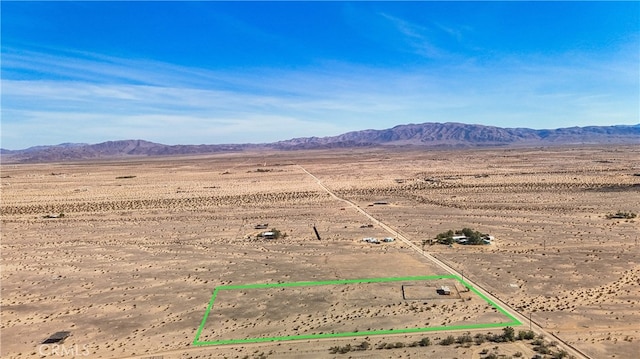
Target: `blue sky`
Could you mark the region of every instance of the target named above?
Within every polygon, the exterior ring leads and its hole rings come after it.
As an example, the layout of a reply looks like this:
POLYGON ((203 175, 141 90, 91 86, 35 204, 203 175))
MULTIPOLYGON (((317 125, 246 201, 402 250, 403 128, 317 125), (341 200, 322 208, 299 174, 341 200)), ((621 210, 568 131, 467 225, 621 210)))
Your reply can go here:
POLYGON ((1 2, 2 73, 1 146, 8 149, 72 142, 93 143, 122 139, 141 139, 168 144, 264 143, 298 137, 335 135, 353 130, 389 128, 399 124, 431 122, 462 122, 507 127, 549 128, 595 125, 638 124, 640 115, 640 2, 166 2, 1 2))

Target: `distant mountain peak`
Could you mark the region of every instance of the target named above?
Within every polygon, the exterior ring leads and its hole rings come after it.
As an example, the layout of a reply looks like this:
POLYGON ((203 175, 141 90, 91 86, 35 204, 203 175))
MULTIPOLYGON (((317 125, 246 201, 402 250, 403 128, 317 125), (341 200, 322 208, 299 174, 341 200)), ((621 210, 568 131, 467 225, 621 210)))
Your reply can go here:
POLYGON ((64 143, 52 146, 37 146, 22 150, 13 151, 1 149, 2 162, 50 162, 114 157, 200 154, 258 149, 297 150, 305 149, 340 148, 382 146, 410 146, 456 148, 499 146, 540 146, 594 144, 640 144, 640 125, 593 126, 538 130, 523 128, 504 128, 492 126, 447 122, 398 125, 388 129, 378 130, 371 129, 348 132, 337 136, 297 138, 266 144, 194 145, 167 145, 141 140, 119 140, 93 144, 64 143))
POLYGON ((277 142, 272 146, 282 149, 342 147, 350 145, 357 146, 376 145, 380 146, 405 145, 441 147, 468 147, 489 146, 558 144, 567 143, 640 143, 640 125, 599 126, 579 127, 549 130, 537 130, 525 128, 503 128, 492 126, 448 122, 446 123, 432 123, 397 125, 390 129, 353 131, 338 136, 299 138, 277 142))

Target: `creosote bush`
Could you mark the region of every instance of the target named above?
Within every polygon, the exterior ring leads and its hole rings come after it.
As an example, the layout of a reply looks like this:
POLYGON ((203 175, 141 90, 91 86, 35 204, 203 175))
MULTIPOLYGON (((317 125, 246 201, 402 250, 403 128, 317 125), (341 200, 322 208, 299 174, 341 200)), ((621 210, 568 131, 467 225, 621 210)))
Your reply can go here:
POLYGON ((351 351, 362 351, 366 350, 370 348, 370 343, 366 341, 363 341, 363 342, 356 346, 352 346, 351 344, 347 344, 344 346, 335 346, 330 348, 329 351, 330 354, 343 354, 347 353, 351 351))
POLYGON ((450 335, 440 341, 439 343, 440 345, 444 345, 446 346, 451 345, 455 343, 455 339, 454 336, 450 335))
POLYGON ((535 334, 532 330, 528 330, 524 331, 522 330, 518 332, 517 340, 532 340, 535 338, 535 334))

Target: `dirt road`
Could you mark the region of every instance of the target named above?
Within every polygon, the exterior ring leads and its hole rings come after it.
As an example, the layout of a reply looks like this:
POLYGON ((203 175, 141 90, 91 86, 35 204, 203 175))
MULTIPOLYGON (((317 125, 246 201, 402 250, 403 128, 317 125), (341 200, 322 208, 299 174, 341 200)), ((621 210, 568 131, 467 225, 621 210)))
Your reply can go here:
MULTIPOLYGON (((437 265, 444 270, 453 275, 463 277, 461 273, 457 272, 454 268, 441 261, 417 246, 404 235, 400 233, 379 219, 374 217, 356 204, 348 200, 338 196, 321 182, 322 181, 303 167, 299 166, 305 173, 313 178, 321 188, 334 198, 344 202, 353 208, 396 238, 402 241, 408 246, 437 265)), ((463 279, 473 286, 481 293, 491 300, 503 310, 531 328, 536 334, 540 334, 547 338, 552 338, 568 353, 578 358, 589 358, 587 355, 572 346, 553 334, 548 332, 543 328, 530 320, 526 315, 515 310, 506 303, 478 284, 474 282, 467 277, 463 279)))

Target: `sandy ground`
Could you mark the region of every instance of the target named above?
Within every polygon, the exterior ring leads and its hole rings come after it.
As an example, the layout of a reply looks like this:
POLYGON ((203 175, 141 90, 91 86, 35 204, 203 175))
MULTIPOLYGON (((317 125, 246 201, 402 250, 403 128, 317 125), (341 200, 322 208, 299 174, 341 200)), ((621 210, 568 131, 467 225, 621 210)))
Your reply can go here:
MULTIPOLYGON (((200 347, 191 345, 215 287, 223 285, 446 274, 399 242, 376 244, 362 243, 362 237, 388 237, 381 228, 360 228, 368 222, 357 211, 330 197, 298 165, 304 166, 327 186, 419 244, 445 230, 469 227, 496 236, 496 244, 482 247, 428 245, 424 248, 524 313, 531 313, 532 320, 593 358, 635 358, 640 349, 640 234, 638 220, 606 219, 606 215, 620 210, 640 213, 640 149, 636 147, 583 147, 457 151, 354 150, 230 154, 177 158, 142 158, 133 160, 27 165, 2 165, 2 316, 0 357, 7 358, 78 356, 102 358, 147 357, 177 358, 340 357, 414 357, 479 358, 482 351, 533 356, 532 346, 524 342, 462 346, 407 347, 329 355, 329 347, 368 340, 373 347, 383 342, 412 342, 426 336, 438 341, 445 332, 200 347), (65 356, 39 343, 60 329, 73 333, 64 343, 65 356), (255 240, 259 222, 288 234, 279 240, 255 240), (323 238, 315 239, 314 224, 323 238)), ((321 291, 317 288, 304 291, 227 293, 203 331, 204 339, 251 337, 418 326, 500 320, 478 299, 408 301, 398 298, 398 286, 361 285, 321 291)))

